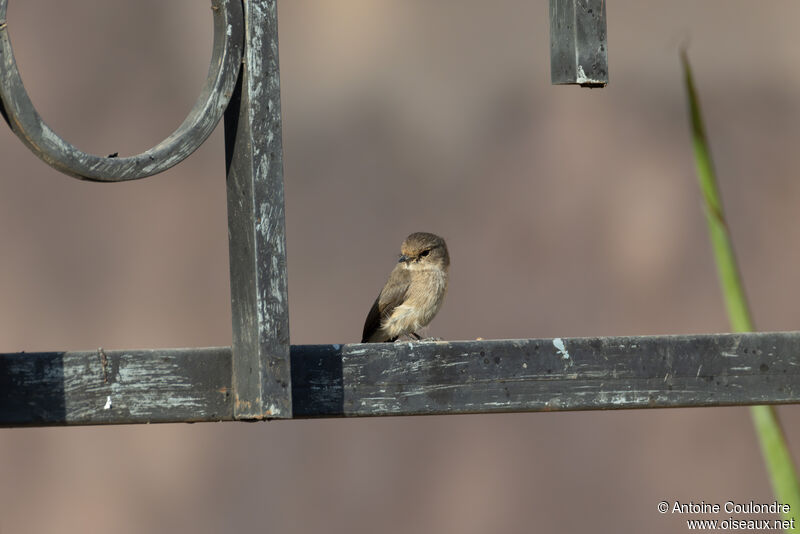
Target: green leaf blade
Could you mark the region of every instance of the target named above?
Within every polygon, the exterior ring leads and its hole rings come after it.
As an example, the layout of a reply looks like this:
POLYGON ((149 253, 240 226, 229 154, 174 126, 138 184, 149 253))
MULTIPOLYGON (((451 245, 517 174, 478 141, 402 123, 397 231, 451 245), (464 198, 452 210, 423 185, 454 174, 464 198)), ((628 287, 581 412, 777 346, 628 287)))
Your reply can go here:
MULTIPOLYGON (((708 141, 702 117, 701 110, 687 53, 683 49, 681 56, 688 99, 695 164, 700 188, 703 195, 707 222, 719 278, 732 331, 737 332, 755 331, 754 324, 749 309, 724 212, 708 141)), ((751 414, 770 478, 774 494, 781 503, 790 504, 790 511, 782 515, 785 520, 795 521, 800 507, 800 486, 795 466, 774 406, 752 406, 751 414)))

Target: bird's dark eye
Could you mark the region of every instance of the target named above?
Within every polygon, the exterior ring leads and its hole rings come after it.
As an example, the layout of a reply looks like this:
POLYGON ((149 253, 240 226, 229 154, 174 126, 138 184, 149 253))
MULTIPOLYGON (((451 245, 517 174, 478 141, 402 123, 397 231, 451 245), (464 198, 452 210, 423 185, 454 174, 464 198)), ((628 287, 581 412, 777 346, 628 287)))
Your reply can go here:
POLYGON ((420 253, 420 257, 424 257, 428 255, 430 253, 430 249, 426 250, 424 250, 424 251, 420 253))

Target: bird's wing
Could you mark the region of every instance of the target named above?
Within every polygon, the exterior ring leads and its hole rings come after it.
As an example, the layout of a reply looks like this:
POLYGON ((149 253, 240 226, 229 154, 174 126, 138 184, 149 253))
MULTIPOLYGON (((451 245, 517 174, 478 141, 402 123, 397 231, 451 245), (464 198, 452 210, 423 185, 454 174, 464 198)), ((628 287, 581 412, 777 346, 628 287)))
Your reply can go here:
POLYGON ((374 302, 367 316, 364 326, 361 343, 367 343, 380 327, 381 319, 379 308, 379 303, 380 295, 374 302))
MULTIPOLYGON (((376 299, 368 314, 364 327, 362 338, 362 343, 369 342, 370 338, 381 328, 381 324, 384 318, 389 317, 396 307, 404 302, 411 280, 410 272, 398 265, 393 271, 386 285, 376 299)), ((384 341, 394 341, 388 339, 384 341)))

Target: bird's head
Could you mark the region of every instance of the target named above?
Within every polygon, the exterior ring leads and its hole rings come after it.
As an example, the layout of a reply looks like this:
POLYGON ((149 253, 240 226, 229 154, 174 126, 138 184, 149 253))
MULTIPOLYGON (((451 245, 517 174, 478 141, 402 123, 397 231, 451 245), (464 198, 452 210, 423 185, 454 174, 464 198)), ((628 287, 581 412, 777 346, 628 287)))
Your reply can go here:
POLYGON ((399 263, 405 263, 406 268, 423 270, 424 269, 438 268, 447 270, 450 262, 447 247, 444 239, 434 234, 422 232, 417 232, 408 236, 401 246, 401 255, 399 259, 399 263))

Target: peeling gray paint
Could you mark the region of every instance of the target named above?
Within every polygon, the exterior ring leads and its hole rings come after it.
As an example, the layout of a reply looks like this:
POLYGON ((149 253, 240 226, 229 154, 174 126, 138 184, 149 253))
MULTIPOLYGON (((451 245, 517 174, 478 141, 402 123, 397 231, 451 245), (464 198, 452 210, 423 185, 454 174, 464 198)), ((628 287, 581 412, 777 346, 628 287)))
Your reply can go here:
POLYGON ((226 133, 226 155, 228 162, 228 202, 233 331, 233 383, 236 417, 244 419, 292 417, 289 358, 289 329, 288 325, 282 147, 276 0, 248 0, 245 4, 245 61, 235 95, 225 115, 226 133))

